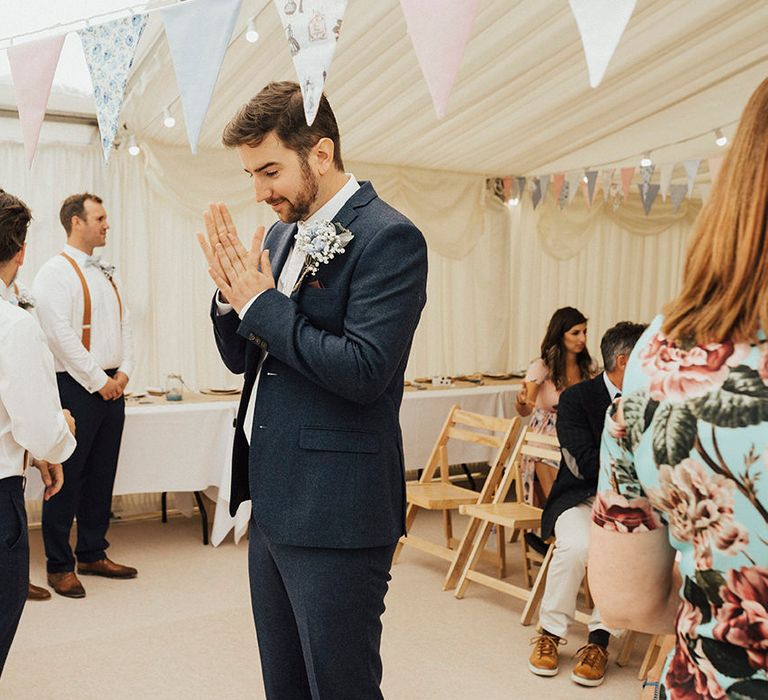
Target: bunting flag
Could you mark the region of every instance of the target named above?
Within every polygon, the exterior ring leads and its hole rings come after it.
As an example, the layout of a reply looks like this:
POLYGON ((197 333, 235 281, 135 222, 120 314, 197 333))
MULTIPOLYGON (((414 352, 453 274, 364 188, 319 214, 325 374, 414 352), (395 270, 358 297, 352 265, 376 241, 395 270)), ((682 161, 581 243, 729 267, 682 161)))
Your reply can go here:
POLYGON ((163 7, 160 11, 173 64, 182 105, 188 139, 192 153, 196 153, 200 133, 218 77, 223 59, 229 44, 239 12, 241 0, 196 0, 163 7))
POLYGON ((525 193, 526 185, 526 177, 516 177, 517 191, 517 195, 521 202, 525 193))
POLYGON ((626 167, 621 169, 621 176, 624 199, 628 199, 630 190, 631 183, 634 176, 635 168, 633 167, 626 167))
POLYGON ((713 185, 718 176, 723 163, 724 157, 721 156, 717 157, 708 159, 708 165, 710 176, 710 181, 713 185))
POLYGON ((562 187, 559 194, 559 200, 558 198, 559 208, 562 210, 567 202, 569 201, 569 193, 570 185, 567 179, 562 183, 562 187))
POLYGON ((550 175, 543 175, 538 178, 538 182, 540 186, 541 195, 542 201, 546 196, 550 182, 550 175))
POLYGON ((109 162, 109 157, 114 141, 128 77, 139 41, 147 22, 147 15, 137 14, 131 17, 115 20, 99 25, 86 27, 78 31, 93 85, 97 119, 100 131, 105 161, 109 162))
POLYGON ((666 202, 666 198, 669 192, 674 165, 674 163, 670 164, 662 164, 660 167, 660 193, 664 202, 666 202))
POLYGON ((58 64, 65 36, 61 35, 9 47, 7 53, 22 131, 28 170, 32 165, 51 90, 54 75, 58 64))
POLYGON ((692 194, 695 180, 699 168, 700 160, 696 159, 697 160, 687 160, 682 163, 686 171, 688 179, 688 188, 687 192, 689 197, 692 194))
POLYGON ((542 191, 540 179, 536 178, 533 181, 533 190, 531 194, 531 198, 534 210, 536 209, 542 198, 542 191))
POLYGON ((645 166, 641 166, 639 170, 640 172, 641 180, 644 185, 648 185, 655 170, 655 164, 645 166))
POLYGON ((640 193, 645 215, 648 216, 659 191, 660 187, 658 184, 647 184, 639 186, 640 193))
POLYGON ((583 176, 581 171, 575 171, 566 174, 566 182, 568 185, 568 197, 567 201, 569 205, 572 203, 578 191, 579 186, 582 181, 583 176))
POLYGON ((588 69, 591 87, 595 88, 600 84, 634 9, 636 0, 569 0, 570 7, 575 18, 581 37, 588 69))
POLYGON ((677 212, 688 190, 688 186, 684 184, 674 184, 670 186, 670 195, 673 213, 677 212))
MULTIPOLYGON (((421 69, 426 81, 437 117, 442 119, 445 114, 448 99, 463 58, 465 47, 469 39, 480 0, 400 0, 408 31, 421 69)), ((279 6, 285 0, 275 0, 279 6)))
POLYGON ((556 173, 553 177, 553 194, 555 201, 559 203, 561 198, 562 189, 564 185, 565 177, 565 173, 556 173))
POLYGON ((273 0, 280 17, 303 96, 306 122, 311 126, 315 119, 340 34, 348 0, 313 0, 305 10, 305 0, 273 0))
POLYGON ((613 169, 607 169, 602 171, 602 184, 604 201, 608 201, 613 177, 615 170, 613 169))
POLYGON ((592 206, 591 205, 593 201, 595 192, 595 188, 598 175, 598 171, 592 170, 594 171, 588 171, 585 173, 587 180, 586 186, 587 188, 587 199, 588 205, 592 206))
POLYGON ((512 196, 512 177, 506 177, 502 179, 502 190, 505 201, 509 201, 512 196))

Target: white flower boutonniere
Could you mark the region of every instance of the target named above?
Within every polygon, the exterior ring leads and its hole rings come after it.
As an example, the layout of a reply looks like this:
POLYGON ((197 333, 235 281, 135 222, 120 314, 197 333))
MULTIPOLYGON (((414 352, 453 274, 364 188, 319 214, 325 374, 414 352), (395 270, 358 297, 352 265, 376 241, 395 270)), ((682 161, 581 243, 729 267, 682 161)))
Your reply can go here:
POLYGON ((31 294, 25 291, 21 291, 16 294, 17 303, 18 307, 22 309, 27 310, 31 309, 35 307, 35 301, 31 294))
POLYGON ((112 281, 116 269, 115 265, 107 263, 100 258, 100 256, 91 256, 86 259, 86 267, 91 266, 95 267, 105 275, 108 280, 112 281))
POLYGON ((345 247, 354 237, 350 231, 337 222, 333 223, 327 220, 323 220, 306 227, 300 227, 295 237, 296 244, 299 251, 304 253, 305 257, 304 265, 292 293, 296 292, 307 275, 317 273, 321 264, 329 263, 335 256, 345 253, 345 247))

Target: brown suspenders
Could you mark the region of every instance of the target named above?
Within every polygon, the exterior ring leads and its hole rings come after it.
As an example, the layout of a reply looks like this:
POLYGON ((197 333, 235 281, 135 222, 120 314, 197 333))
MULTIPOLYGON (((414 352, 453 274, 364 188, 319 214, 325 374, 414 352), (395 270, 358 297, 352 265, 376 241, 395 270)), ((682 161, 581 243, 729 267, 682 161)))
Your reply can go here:
MULTIPOLYGON (((82 343, 86 350, 90 350, 91 322, 91 298, 88 286, 84 276, 80 268, 73 258, 61 251, 60 255, 66 259, 72 266, 78 276, 82 286, 84 301, 84 306, 82 326, 82 343)), ((120 315, 120 319, 122 322, 122 305, 121 298, 113 279, 109 279, 116 296, 118 303, 120 315)))

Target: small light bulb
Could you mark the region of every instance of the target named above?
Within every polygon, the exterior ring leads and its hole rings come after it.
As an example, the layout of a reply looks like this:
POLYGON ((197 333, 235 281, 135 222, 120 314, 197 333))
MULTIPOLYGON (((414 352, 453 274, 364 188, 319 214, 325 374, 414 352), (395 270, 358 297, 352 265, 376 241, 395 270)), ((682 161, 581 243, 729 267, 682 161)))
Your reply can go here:
POLYGON ((643 156, 640 161, 640 165, 643 167, 648 167, 652 165, 652 161, 650 156, 650 152, 645 152, 643 156))
POLYGON ((520 200, 518 196, 516 196, 508 200, 508 207, 514 207, 518 206, 520 200))
POLYGON ((165 127, 170 129, 174 127, 176 123, 175 119, 170 112, 169 108, 165 108, 163 112, 163 123, 165 127))
POLYGON ((130 135, 128 142, 128 151, 131 156, 135 156, 139 155, 140 151, 140 147, 138 146, 134 135, 130 135))
POLYGON ((728 139, 723 133, 721 129, 717 129, 715 132, 715 142, 718 147, 724 147, 728 143, 728 139))
POLYGON ((582 179, 583 183, 588 184, 588 179, 586 175, 584 175, 582 179))
POLYGON ((259 39, 259 34, 257 30, 256 25, 255 18, 253 18, 248 21, 247 30, 245 36, 246 40, 251 43, 256 43, 259 39))

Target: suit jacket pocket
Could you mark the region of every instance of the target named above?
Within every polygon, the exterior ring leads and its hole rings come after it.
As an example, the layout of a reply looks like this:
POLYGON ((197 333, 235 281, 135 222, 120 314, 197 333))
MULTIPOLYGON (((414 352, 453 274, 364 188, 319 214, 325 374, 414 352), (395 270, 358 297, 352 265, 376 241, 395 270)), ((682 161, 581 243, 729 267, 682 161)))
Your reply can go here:
POLYGON ((300 448, 313 451, 324 451, 374 454, 380 452, 380 439, 378 433, 338 428, 310 427, 300 428, 299 443, 300 448))

